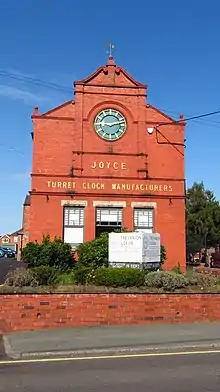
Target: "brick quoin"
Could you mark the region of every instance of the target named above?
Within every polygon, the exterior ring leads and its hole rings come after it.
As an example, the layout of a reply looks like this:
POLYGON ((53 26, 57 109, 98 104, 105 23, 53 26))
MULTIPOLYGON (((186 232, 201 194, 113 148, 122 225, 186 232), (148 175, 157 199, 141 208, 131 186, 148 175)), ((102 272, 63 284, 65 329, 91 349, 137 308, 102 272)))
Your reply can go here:
POLYGON ((30 213, 29 241, 41 241, 43 235, 50 234, 51 238, 57 236, 63 238, 64 211, 62 201, 76 205, 82 201, 86 202, 85 211, 84 242, 95 238, 96 214, 94 203, 123 202, 123 226, 134 231, 134 203, 154 204, 154 231, 159 233, 167 251, 167 260, 164 267, 170 269, 178 265, 184 270, 186 265, 185 238, 185 185, 184 162, 184 120, 180 117, 181 123, 173 123, 173 119, 146 102, 147 86, 138 82, 121 67, 116 66, 111 56, 107 65, 101 67, 86 79, 74 83, 76 98, 43 114, 35 107, 33 115, 33 153, 30 213), (125 116, 127 123, 127 130, 121 138, 115 141, 105 141, 94 132, 93 121, 101 109, 112 108, 118 110, 125 116), (129 184, 138 187, 128 191, 111 188, 113 184, 129 184), (160 133, 155 131, 150 135, 146 129, 163 124, 159 126, 160 133), (92 190, 92 184, 102 183, 104 188, 92 190), (92 168, 94 161, 99 163, 101 167, 92 168))
POLYGON ((55 294, 51 295, 39 294, 13 295, 0 295, 0 333, 5 333, 15 331, 36 330, 66 326, 77 326, 77 327, 101 325, 134 325, 164 323, 182 323, 209 322, 220 321, 220 294, 55 294))

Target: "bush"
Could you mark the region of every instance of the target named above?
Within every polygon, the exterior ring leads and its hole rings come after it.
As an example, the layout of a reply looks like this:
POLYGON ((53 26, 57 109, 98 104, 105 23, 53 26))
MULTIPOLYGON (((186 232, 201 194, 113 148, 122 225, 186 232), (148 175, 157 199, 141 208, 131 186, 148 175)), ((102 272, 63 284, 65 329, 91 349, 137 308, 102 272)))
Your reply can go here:
POLYGON ((93 274, 92 276, 94 270, 90 267, 87 267, 83 265, 77 265, 75 269, 74 268, 74 273, 75 283, 81 285, 85 285, 89 283, 91 283, 93 274))
POLYGON ((167 259, 165 246, 162 244, 161 245, 161 250, 160 259, 160 263, 161 265, 164 264, 164 263, 166 260, 167 259))
POLYGON ((182 272, 179 263, 177 267, 176 265, 172 270, 172 272, 173 272, 177 274, 182 274, 182 272))
POLYGON ((201 273, 194 273, 189 279, 189 284, 192 285, 202 287, 214 286, 218 283, 218 279, 210 275, 201 273))
POLYGON ((144 272, 137 269, 127 268, 101 268, 96 270, 95 269, 92 279, 92 283, 98 286, 115 287, 137 287, 144 286, 145 280, 145 276, 144 272))
POLYGON ((58 275, 58 271, 54 267, 42 266, 38 266, 40 267, 36 267, 32 268, 32 271, 36 274, 39 285, 53 285, 57 283, 58 275))
POLYGON ((189 283, 187 279, 184 275, 178 274, 174 272, 159 271, 157 272, 151 272, 146 275, 145 280, 145 285, 148 287, 162 288, 168 291, 174 291, 178 289, 186 287, 189 283))
POLYGON ((83 285, 90 284, 98 286, 115 287, 137 287, 144 286, 145 278, 145 272, 136 269, 124 268, 92 268, 84 266, 79 266, 74 269, 75 284, 83 285))
MULTIPOLYGON (((77 248, 77 253, 81 264, 86 266, 90 266, 95 268, 104 267, 108 267, 108 233, 102 233, 100 236, 88 242, 80 244, 77 248)), ((164 245, 161 245, 161 256, 160 263, 163 264, 166 259, 166 251, 164 245)), ((115 232, 127 232, 126 228, 119 230, 115 230, 115 232)))
POLYGON ((77 253, 79 258, 80 263, 83 265, 89 265, 94 267, 95 268, 104 266, 107 267, 108 265, 108 233, 103 233, 98 237, 96 238, 91 241, 80 244, 77 249, 77 253))
POLYGON ((73 267, 73 260, 72 251, 70 245, 65 243, 60 239, 56 238, 52 241, 50 241, 50 237, 44 237, 41 244, 30 242, 26 246, 22 251, 21 258, 22 256, 22 261, 26 263, 28 267, 32 267, 47 266, 62 270, 66 270, 73 267))
POLYGON ((65 285, 71 285, 76 284, 75 271, 76 270, 73 270, 69 272, 65 272, 58 274, 57 280, 57 284, 60 285, 64 286, 65 285))
POLYGON ((32 270, 27 269, 23 268, 18 268, 9 272, 7 275, 5 280, 5 284, 9 286, 22 287, 28 286, 35 287, 39 285, 37 274, 32 270))

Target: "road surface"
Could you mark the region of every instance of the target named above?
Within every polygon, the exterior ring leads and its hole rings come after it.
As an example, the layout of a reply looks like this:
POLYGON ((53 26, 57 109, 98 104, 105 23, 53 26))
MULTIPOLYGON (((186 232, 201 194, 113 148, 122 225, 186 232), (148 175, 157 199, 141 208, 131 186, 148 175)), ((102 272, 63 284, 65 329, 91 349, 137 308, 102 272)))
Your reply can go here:
POLYGON ((220 353, 210 354, 175 355, 160 357, 141 357, 118 359, 92 359, 69 361, 22 363, 0 364, 0 392, 23 392, 59 392, 63 391, 68 392, 85 392, 89 391, 102 392, 111 392, 115 391, 120 392, 145 392, 149 391, 158 392, 193 392, 197 391, 206 392, 219 392, 220 388, 220 369, 219 365, 220 353))

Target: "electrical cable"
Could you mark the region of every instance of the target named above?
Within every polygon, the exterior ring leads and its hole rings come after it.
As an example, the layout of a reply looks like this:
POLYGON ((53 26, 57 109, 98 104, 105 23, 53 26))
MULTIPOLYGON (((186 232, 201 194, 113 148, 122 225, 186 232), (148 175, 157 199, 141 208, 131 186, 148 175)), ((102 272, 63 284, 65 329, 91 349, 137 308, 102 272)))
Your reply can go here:
POLYGON ((72 94, 72 89, 69 88, 64 86, 59 85, 54 83, 42 81, 42 80, 36 78, 20 75, 19 75, 0 70, 0 76, 1 76, 16 80, 23 82, 25 82, 35 84, 43 87, 50 88, 61 91, 61 90, 65 92, 71 92, 72 94))
MULTIPOLYGON (((55 83, 47 82, 44 81, 40 79, 17 74, 2 70, 0 70, 0 76, 2 76, 21 81, 26 82, 32 83, 43 87, 50 88, 67 92, 71 92, 72 94, 72 89, 69 88, 55 83)), ((157 127, 158 126, 162 126, 176 124, 180 124, 185 122, 202 118, 204 118, 218 114, 220 114, 220 110, 217 111, 209 112, 200 115, 192 116, 188 116, 188 117, 184 119, 174 120, 170 122, 164 122, 158 123, 157 127)))
MULTIPOLYGON (((171 142, 161 131, 156 128, 158 127, 155 127, 156 133, 156 139, 158 144, 165 144, 172 145, 178 152, 179 153, 183 156, 184 156, 184 153, 177 148, 175 143, 171 142), (158 132, 167 142, 168 143, 162 142, 161 143, 158 139, 158 132)), ((180 143, 178 143, 178 145, 182 145, 185 149, 185 145, 180 143)))
MULTIPOLYGON (((189 121, 194 121, 198 119, 202 119, 218 114, 220 114, 220 110, 216 111, 210 112, 194 116, 189 116, 186 118, 182 118, 178 120, 174 120, 165 122, 159 122, 155 128, 156 132, 156 138, 158 144, 169 144, 173 146, 180 154, 184 156, 184 154, 176 147, 177 143, 172 143, 158 128, 163 126, 172 125, 178 125, 184 124, 189 121), (167 142, 167 143, 158 141, 158 132, 167 142)), ((74 92, 70 88, 54 83, 44 81, 33 77, 29 77, 24 75, 20 75, 6 71, 0 69, 0 76, 6 77, 11 79, 34 84, 42 87, 49 88, 60 91, 71 93, 74 92)), ((215 122, 216 125, 220 123, 215 122)), ((178 145, 182 145, 179 142, 178 145)), ((208 125, 213 125, 212 123, 208 125)), ((182 144, 184 147, 186 145, 182 144)))

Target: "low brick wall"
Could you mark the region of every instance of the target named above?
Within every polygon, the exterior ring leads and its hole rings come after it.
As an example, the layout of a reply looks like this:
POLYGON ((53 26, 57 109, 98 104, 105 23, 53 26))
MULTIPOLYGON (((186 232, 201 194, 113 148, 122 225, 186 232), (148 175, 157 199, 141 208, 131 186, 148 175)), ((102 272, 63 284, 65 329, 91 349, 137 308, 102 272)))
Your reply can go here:
POLYGON ((165 323, 185 323, 220 321, 220 293, 218 294, 50 294, 0 295, 0 332, 5 332, 31 330, 36 330, 46 328, 52 328, 62 326, 83 326, 106 325, 142 324, 165 323))

